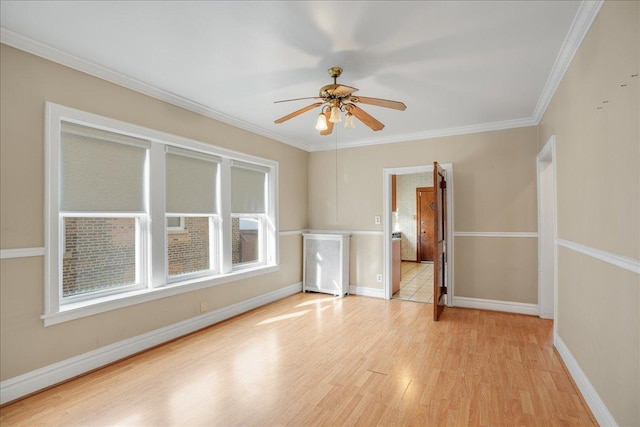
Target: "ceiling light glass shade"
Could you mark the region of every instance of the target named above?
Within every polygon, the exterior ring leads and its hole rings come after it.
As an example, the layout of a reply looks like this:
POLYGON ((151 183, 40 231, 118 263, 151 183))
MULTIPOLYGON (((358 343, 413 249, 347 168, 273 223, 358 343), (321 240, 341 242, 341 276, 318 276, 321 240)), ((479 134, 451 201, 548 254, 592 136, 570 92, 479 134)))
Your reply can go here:
POLYGON ((354 121, 353 116, 351 113, 347 112, 345 116, 345 123, 344 128, 352 129, 355 128, 355 124, 354 121))
POLYGON ((335 106, 331 108, 331 114, 329 120, 330 122, 335 123, 341 122, 340 109, 339 107, 335 106))
POLYGON ((317 121, 315 127, 315 129, 320 130, 327 130, 328 128, 327 124, 326 117, 322 112, 318 116, 317 121))

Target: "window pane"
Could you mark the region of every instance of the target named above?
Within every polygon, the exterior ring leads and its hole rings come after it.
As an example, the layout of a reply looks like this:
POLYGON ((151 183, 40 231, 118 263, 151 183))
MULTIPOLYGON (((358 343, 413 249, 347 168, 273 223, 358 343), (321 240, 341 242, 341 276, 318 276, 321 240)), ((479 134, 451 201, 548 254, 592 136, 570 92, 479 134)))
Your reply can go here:
POLYGON ((167 217, 167 226, 170 231, 178 229, 183 230, 184 230, 183 221, 185 220, 181 217, 167 217))
POLYGON ((207 214, 216 212, 216 199, 218 164, 213 156, 207 156, 186 150, 172 149, 166 156, 166 210, 170 213, 176 213, 207 214))
POLYGON ((135 248, 136 218, 72 218, 68 217, 64 219, 65 235, 65 249, 63 259, 63 297, 67 297, 92 292, 109 290, 132 285, 136 282, 135 248))
POLYGON ((238 214, 266 213, 265 187, 267 174, 265 170, 257 170, 242 166, 239 162, 234 162, 231 168, 231 212, 238 214))
POLYGON ((232 218, 232 264, 235 265, 251 262, 259 261, 259 228, 260 223, 259 219, 249 218, 232 218))
POLYGON ((60 209, 64 211, 125 212, 145 212, 145 166, 147 153, 146 142, 138 139, 125 137, 116 133, 63 123, 61 138, 61 165, 60 176, 61 182, 60 209))
MULTIPOLYGON (((179 233, 171 233, 167 229, 168 255, 168 276, 174 276, 202 271, 211 270, 210 255, 209 227, 210 217, 184 217, 184 230, 179 233)), ((170 224, 172 218, 177 218, 179 223, 180 217, 168 217, 168 224, 170 224)))

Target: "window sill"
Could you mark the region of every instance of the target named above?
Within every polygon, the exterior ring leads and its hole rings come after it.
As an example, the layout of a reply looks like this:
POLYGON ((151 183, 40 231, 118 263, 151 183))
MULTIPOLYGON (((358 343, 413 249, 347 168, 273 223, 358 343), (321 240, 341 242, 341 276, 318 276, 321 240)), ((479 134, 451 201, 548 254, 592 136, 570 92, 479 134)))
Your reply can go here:
POLYGON ((161 287, 133 291, 121 294, 111 295, 86 301, 62 305, 59 311, 41 315, 45 327, 97 314, 150 301, 223 284, 278 271, 279 265, 262 265, 258 267, 236 271, 223 275, 202 277, 171 283, 161 287))

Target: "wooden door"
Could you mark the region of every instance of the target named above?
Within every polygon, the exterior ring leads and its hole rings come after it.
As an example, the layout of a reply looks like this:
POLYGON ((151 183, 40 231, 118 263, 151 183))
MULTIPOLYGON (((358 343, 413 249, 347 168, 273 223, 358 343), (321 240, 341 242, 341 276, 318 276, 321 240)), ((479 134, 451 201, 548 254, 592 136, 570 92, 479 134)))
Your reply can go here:
POLYGON ((416 191, 417 221, 417 258, 418 262, 425 261, 433 261, 434 245, 433 235, 434 229, 433 224, 435 216, 434 187, 418 187, 416 191))
POLYGON ((446 281, 445 283, 446 248, 446 176, 444 171, 437 162, 434 162, 434 176, 433 180, 434 186, 434 199, 435 209, 433 245, 434 249, 434 272, 433 276, 434 282, 434 295, 433 299, 434 317, 434 321, 438 320, 440 315, 444 308, 445 295, 447 294, 446 281))

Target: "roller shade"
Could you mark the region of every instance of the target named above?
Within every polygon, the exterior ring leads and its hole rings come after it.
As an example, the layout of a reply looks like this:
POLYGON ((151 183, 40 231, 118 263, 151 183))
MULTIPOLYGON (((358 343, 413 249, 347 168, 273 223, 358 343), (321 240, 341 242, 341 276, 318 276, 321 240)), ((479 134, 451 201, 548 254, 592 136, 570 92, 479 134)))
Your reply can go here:
POLYGON ((63 122, 61 128, 60 211, 96 212, 126 212, 139 213, 146 211, 145 182, 145 168, 147 153, 150 143, 147 141, 111 132, 63 122))
POLYGON ((216 196, 218 165, 220 158, 193 151, 180 149, 168 146, 166 158, 166 212, 184 214, 212 214, 217 212, 216 196))
POLYGON ((266 213, 265 189, 266 185, 267 168, 235 161, 231 164, 231 202, 232 213, 266 213))

